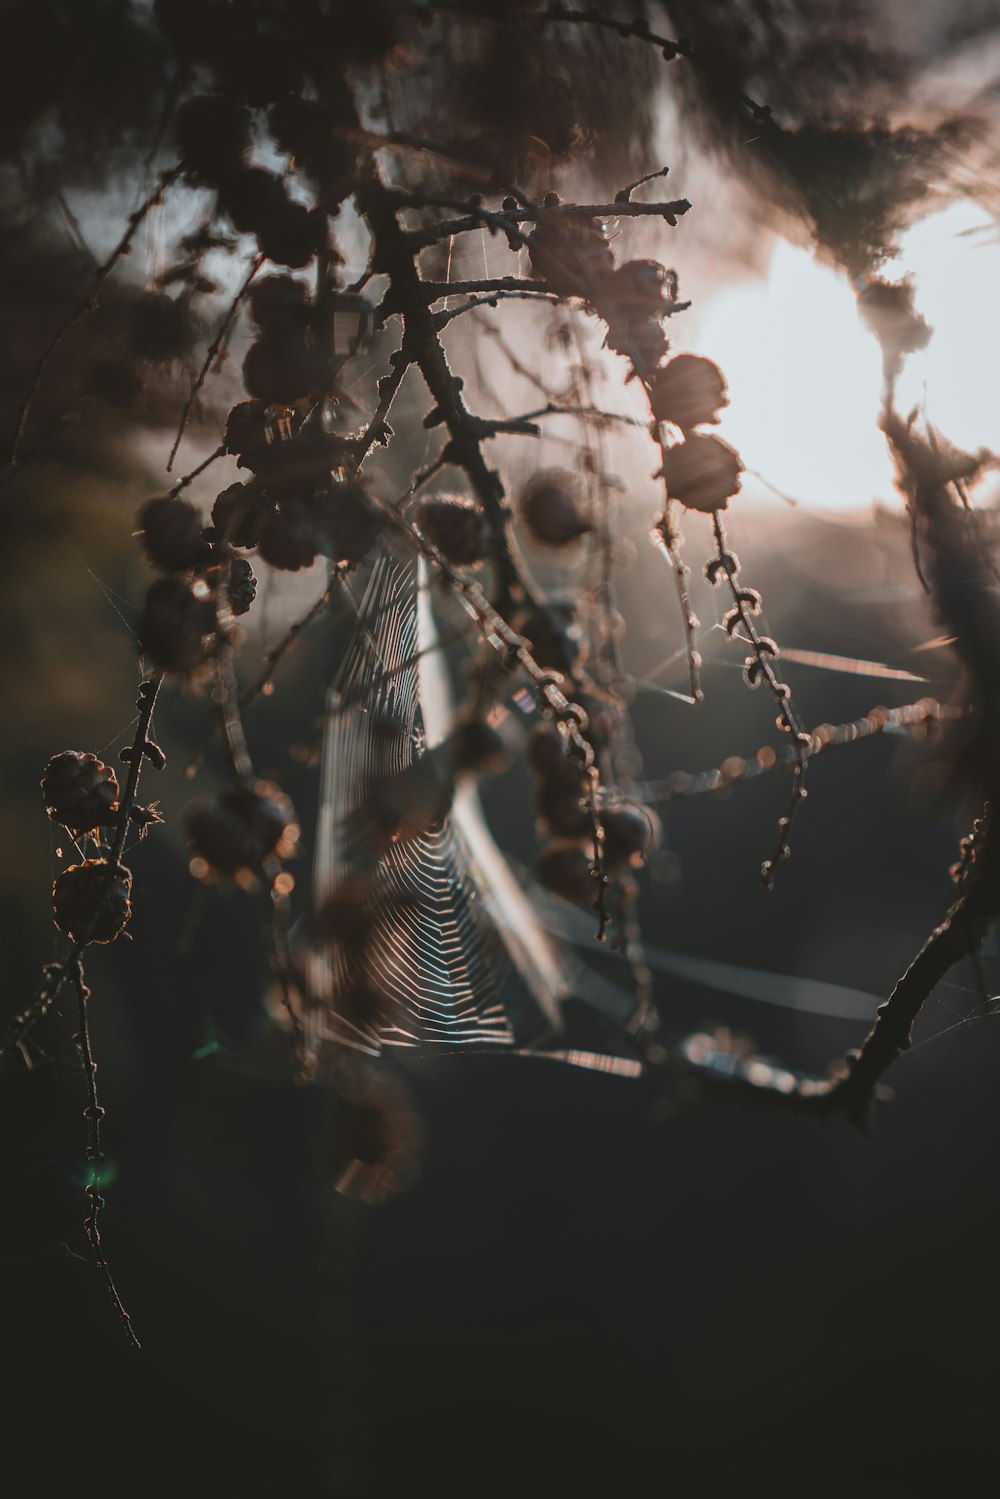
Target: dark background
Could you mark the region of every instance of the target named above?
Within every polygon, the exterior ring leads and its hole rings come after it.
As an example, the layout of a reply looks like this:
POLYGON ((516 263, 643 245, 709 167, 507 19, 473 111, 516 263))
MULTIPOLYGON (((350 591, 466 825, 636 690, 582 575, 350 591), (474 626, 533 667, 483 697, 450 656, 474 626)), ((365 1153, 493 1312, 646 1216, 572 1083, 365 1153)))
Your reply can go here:
MULTIPOLYGON (((106 1252, 144 1348, 128 1349, 83 1235, 84 1083, 72 1049, 73 1010, 60 1005, 34 1041, 31 1071, 14 1065, 0 1079, 0 1358, 4 1370, 2 1492, 20 1494, 304 1496, 686 1494, 925 1495, 980 1493, 995 1460, 1000 1022, 958 1023, 980 1007, 973 974, 958 969, 931 999, 872 1136, 715 1096, 689 1111, 677 1091, 506 1057, 415 1058, 400 1070, 426 1131, 420 1180, 396 1199, 370 1210, 332 1191, 339 1115, 330 1089, 300 1087, 269 1006, 264 897, 204 889, 189 877, 180 828, 184 802, 225 774, 211 754, 192 784, 183 769, 208 736, 210 703, 170 689, 156 712, 168 770, 143 781, 168 820, 128 856, 134 873, 132 940, 87 956, 110 1180, 102 1222, 106 1252)), ((0 947, 4 1022, 34 993, 41 965, 61 951, 48 909, 51 881, 70 853, 45 816, 37 783, 51 754, 75 747, 114 757, 126 739, 138 677, 130 622, 149 575, 131 538, 136 508, 156 490, 199 349, 219 324, 227 295, 195 301, 178 356, 142 368, 142 389, 125 410, 93 378, 120 365, 144 271, 140 248, 85 329, 73 335, 34 415, 43 455, 0 489, 0 947)), ((885 995, 952 898, 948 869, 977 811, 952 782, 948 744, 879 739, 827 752, 810 768, 810 795, 773 897, 758 884, 787 788, 777 776, 666 809, 666 850, 644 880, 643 929, 657 948, 885 995)), ((88 285, 92 269, 57 198, 120 223, 162 120, 177 62, 141 6, 0 1, 0 431, 9 436, 38 354, 88 285)), ((939 633, 915 583, 902 513, 840 519, 734 501, 731 532, 779 642, 927 673, 927 684, 787 667, 806 724, 853 719, 874 705, 956 690, 948 650, 913 651, 939 633)), ((875 80, 878 111, 890 104, 897 57, 883 55, 866 6, 771 5, 675 5, 679 31, 701 21, 736 80, 813 130, 838 167, 862 83, 875 80)), ((640 690, 633 713, 647 777, 706 768, 776 741, 773 704, 745 690, 716 633, 705 644, 707 701, 698 711, 640 690)), ((306 900, 317 778, 308 763, 331 659, 321 628, 292 656, 248 725, 256 764, 290 791, 305 830, 296 909, 306 900)), ((818 1071, 861 1039, 865 1024, 793 1012, 659 976, 655 996, 669 1034, 728 1024, 789 1064, 818 1071)), ((606 191, 659 162, 646 127, 656 58, 602 33, 595 48, 601 90, 566 68, 610 142, 594 170, 606 191)), ((520 38, 466 76, 462 100, 431 78, 403 123, 462 136, 479 109, 537 137, 537 104, 564 98, 520 38)), ((657 503, 646 468, 629 520, 639 559, 627 577, 626 665, 643 678, 679 643, 672 583, 644 537, 657 503)), ((733 200, 711 178, 719 255, 765 258, 773 203, 757 180, 733 200)), ((527 773, 517 766, 484 788, 505 851, 529 865, 535 848, 527 773)), ((683 94, 669 158, 676 169, 722 132, 747 171, 744 118, 734 136, 728 96, 703 120, 693 87, 683 94)), ((996 6, 926 6, 925 64, 946 56, 947 29, 991 37, 996 6)), ((234 360, 210 392, 182 457, 209 451, 240 388, 234 360)), ((916 152, 913 182, 888 172, 886 232, 934 175, 916 152)), ((261 602, 245 670, 281 631, 279 613, 261 602)), ((850 175, 818 196, 795 230, 812 239, 850 175)), ((250 32, 225 50, 235 89, 253 58, 250 32)), ((391 449, 386 494, 428 455, 391 449)), ((687 541, 693 565, 711 551, 707 526, 692 518, 687 541)), ((707 283, 715 263, 704 244, 680 284, 707 283)), ((790 163, 796 183, 825 157, 817 151, 790 163)), ((160 6, 199 32, 198 6, 160 6)), ((399 428, 427 410, 400 399, 399 428)), ((898 7, 878 8, 894 45, 898 7)), ((714 604, 699 585, 698 612, 711 621, 714 604)), ((208 506, 215 474, 192 493, 208 506)))
MULTIPOLYGON (((117 1170, 103 1218, 106 1250, 144 1347, 130 1354, 85 1247, 82 1220, 83 1088, 68 1045, 72 1012, 52 1018, 29 1072, 9 1070, 2 1091, 6 1220, 2 1238, 9 1465, 39 1493, 76 1481, 103 1492, 261 1495, 656 1491, 672 1483, 708 1496, 751 1485, 779 1492, 901 1494, 973 1491, 973 1470, 990 1453, 997 1247, 995 1037, 989 1020, 944 1031, 978 1007, 972 974, 958 970, 930 1003, 918 1036, 936 1038, 899 1063, 873 1136, 719 1098, 670 1118, 660 1085, 593 1076, 545 1061, 469 1056, 410 1062, 403 1076, 426 1126, 421 1179, 395 1200, 370 1210, 332 1193, 329 1168, 338 1122, 326 1090, 294 1085, 284 1039, 267 1016, 262 898, 205 890, 188 878, 175 812, 186 796, 180 767, 205 733, 207 707, 171 693, 156 723, 172 761, 162 786, 170 823, 135 851, 134 941, 95 953, 88 966, 108 1155, 117 1170)), ((792 858, 769 899, 754 877, 783 796, 778 778, 671 805, 666 820, 671 860, 647 881, 642 918, 654 945, 885 994, 949 900, 948 866, 973 811, 945 789, 945 748, 880 739, 830 751, 816 763, 792 858)), ((747 575, 774 601, 769 623, 786 643, 891 661, 930 674, 930 687, 799 669, 793 679, 807 722, 847 720, 874 705, 952 689, 947 651, 910 652, 936 632, 908 578, 903 522, 884 515, 869 527, 748 512, 732 521, 747 575), (877 550, 884 557, 883 591, 851 589, 877 550)), ((69 738, 91 741, 132 691, 127 641, 100 697, 75 710, 19 681, 32 710, 7 720, 5 785, 10 811, 31 836, 6 867, 3 891, 10 1009, 28 994, 48 952, 44 816, 35 787, 45 756, 69 738)), ((633 709, 647 775, 705 767, 774 738, 767 704, 745 691, 710 640, 703 710, 641 693, 633 709)), ((818 1070, 861 1038, 859 1023, 792 1013, 660 976, 656 995, 669 1032, 726 1022, 787 1062, 818 1070)), ((286 752, 315 720, 323 636, 288 662, 281 688, 250 722, 263 770, 279 772, 309 828, 315 775, 286 752)), ((531 858, 526 776, 516 767, 487 786, 487 808, 514 856, 531 858)), ((657 558, 639 553, 636 597, 655 589, 657 558)), ((80 596, 89 579, 68 554, 66 587, 80 596)), ((652 646, 635 623, 635 660, 652 646)))

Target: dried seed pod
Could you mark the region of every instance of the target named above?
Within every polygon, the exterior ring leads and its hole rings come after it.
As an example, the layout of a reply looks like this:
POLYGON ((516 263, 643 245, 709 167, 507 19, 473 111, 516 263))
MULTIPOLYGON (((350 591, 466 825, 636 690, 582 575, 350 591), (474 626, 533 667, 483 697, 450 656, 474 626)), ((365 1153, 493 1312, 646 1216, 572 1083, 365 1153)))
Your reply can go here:
POLYGON ((651 259, 636 259, 623 264, 615 270, 607 292, 607 303, 616 313, 659 317, 670 304, 670 300, 663 294, 673 275, 660 263, 651 259))
POLYGON ((601 811, 601 820, 604 831, 604 855, 606 868, 610 873, 629 864, 637 866, 645 862, 658 847, 662 834, 662 826, 659 818, 650 808, 639 802, 628 801, 618 803, 601 811))
POLYGON ((217 187, 240 173, 250 144, 250 115, 247 109, 230 99, 217 95, 203 95, 184 101, 177 111, 175 132, 186 175, 194 181, 217 187))
POLYGON ((249 548, 256 546, 258 528, 267 498, 261 489, 252 484, 236 483, 228 487, 217 496, 211 514, 212 524, 221 539, 236 547, 249 548))
POLYGON ((330 194, 330 187, 344 179, 342 196, 348 189, 358 155, 358 146, 337 132, 338 127, 347 130, 358 127, 358 120, 352 97, 346 85, 340 85, 332 78, 325 78, 323 103, 291 94, 273 104, 268 111, 268 126, 280 149, 295 157, 296 165, 323 186, 322 200, 328 204, 340 200, 337 193, 330 194))
POLYGON ((608 347, 632 360, 642 373, 648 370, 655 370, 668 350, 668 340, 659 319, 639 314, 626 316, 610 321, 607 339, 608 347))
POLYGON ((592 529, 589 519, 583 514, 578 485, 573 476, 563 470, 551 469, 536 474, 525 487, 520 497, 519 508, 520 517, 529 533, 540 544, 557 547, 568 545, 592 529))
POLYGON ((737 452, 717 436, 695 432, 667 450, 660 473, 665 478, 669 495, 687 508, 709 513, 726 508, 729 500, 739 491, 743 464, 737 452))
POLYGON ((227 586, 226 590, 232 615, 239 617, 248 613, 256 597, 257 586, 256 579, 250 564, 246 559, 235 557, 230 560, 227 586))
POLYGON ((596 891, 592 857, 579 843, 550 843, 540 854, 536 865, 539 882, 554 893, 574 904, 593 906, 596 891))
POLYGON ((485 514, 479 505, 468 499, 455 496, 433 495, 421 500, 416 511, 416 521, 421 531, 430 543, 438 549, 447 561, 456 566, 475 566, 483 561, 487 553, 489 542, 489 526, 485 514))
POLYGON ((41 782, 44 803, 50 818, 74 833, 79 834, 113 823, 118 806, 119 786, 114 770, 92 753, 67 751, 54 755, 46 765, 41 782))
POLYGON ((311 346, 297 333, 267 334, 249 348, 243 364, 243 380, 249 394, 271 406, 291 406, 324 384, 326 376, 325 363, 317 349, 311 346))
POLYGON ((131 873, 121 865, 113 866, 105 859, 93 859, 69 867, 56 879, 52 890, 53 914, 56 925, 76 942, 87 941, 102 944, 110 943, 118 937, 130 919, 131 873))
POLYGON ((318 550, 333 562, 357 564, 371 551, 386 525, 386 515, 358 480, 333 481, 328 490, 315 497, 316 529, 318 550))
POLYGON ((541 219, 527 241, 533 273, 544 279, 553 290, 563 295, 591 298, 614 269, 614 257, 601 226, 581 217, 565 215, 554 215, 541 219))
POLYGON ((301 506, 287 505, 283 507, 274 507, 266 512, 258 528, 258 548, 260 557, 271 566, 283 571, 298 571, 313 564, 318 554, 318 543, 314 524, 301 506))
POLYGON ((168 572, 184 572, 204 565, 212 558, 211 548, 202 536, 203 520, 195 506, 180 498, 159 497, 150 500, 140 509, 137 518, 142 534, 143 549, 152 565, 168 572))
POLYGON ((205 663, 214 652, 217 640, 217 626, 215 605, 203 583, 193 586, 179 578, 163 578, 155 581, 148 590, 143 608, 137 620, 136 631, 143 651, 159 669, 165 671, 188 672, 205 663))
POLYGON ((671 422, 687 434, 696 426, 718 422, 720 409, 728 404, 727 384, 719 368, 710 360, 699 355, 679 354, 656 372, 651 395, 653 412, 658 421, 671 422))
POLYGON ((325 218, 321 211, 308 209, 302 204, 289 201, 283 204, 280 210, 267 218, 256 231, 260 252, 273 262, 295 268, 306 266, 320 249, 325 231, 325 218))
POLYGON ((184 818, 187 840, 195 856, 216 873, 232 877, 245 869, 256 870, 267 857, 287 858, 294 851, 299 832, 291 802, 276 785, 261 781, 252 789, 232 789, 213 797, 200 798, 189 806, 184 818))
POLYGON ((262 168, 244 166, 221 185, 220 196, 222 206, 235 228, 240 232, 258 234, 261 227, 272 218, 280 215, 288 203, 286 189, 277 175, 262 168))
POLYGON ((224 441, 226 451, 236 456, 240 467, 254 470, 258 459, 267 452, 267 402, 249 400, 235 404, 228 414, 224 441))
POLYGON ((303 330, 307 325, 310 311, 308 290, 305 284, 288 275, 270 275, 253 285, 248 296, 250 315, 263 334, 278 334, 303 330))

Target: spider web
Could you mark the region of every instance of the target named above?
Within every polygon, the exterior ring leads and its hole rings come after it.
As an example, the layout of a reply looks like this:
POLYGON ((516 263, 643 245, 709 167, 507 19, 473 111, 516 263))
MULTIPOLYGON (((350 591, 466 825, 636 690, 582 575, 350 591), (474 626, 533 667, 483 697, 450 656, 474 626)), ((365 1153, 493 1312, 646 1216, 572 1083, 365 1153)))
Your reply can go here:
POLYGON ((338 890, 363 880, 374 934, 365 959, 371 980, 388 1002, 388 1018, 378 1023, 353 1020, 344 1001, 356 977, 338 945, 309 954, 307 1040, 315 1054, 330 1044, 346 1045, 376 1055, 390 1049, 446 1050, 461 1047, 546 1056, 594 1069, 638 1075, 636 1060, 574 1045, 562 1018, 571 969, 551 937, 537 925, 531 905, 488 831, 474 786, 460 785, 448 813, 421 835, 392 842, 373 859, 352 834, 352 822, 365 808, 381 777, 403 774, 449 733, 454 715, 422 561, 388 552, 376 560, 327 703, 313 881, 317 908, 338 890))

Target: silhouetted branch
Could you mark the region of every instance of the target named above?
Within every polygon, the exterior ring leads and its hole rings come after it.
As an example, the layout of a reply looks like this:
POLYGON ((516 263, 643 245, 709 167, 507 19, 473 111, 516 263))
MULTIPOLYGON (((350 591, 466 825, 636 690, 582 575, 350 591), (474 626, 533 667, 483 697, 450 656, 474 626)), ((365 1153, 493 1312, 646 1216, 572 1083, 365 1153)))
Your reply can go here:
POLYGON ((18 468, 20 461, 20 452, 31 409, 50 363, 67 336, 84 317, 98 306, 99 295, 108 277, 117 264, 129 251, 133 238, 151 209, 161 201, 164 191, 180 174, 182 167, 179 163, 160 174, 157 185, 141 206, 129 216, 126 230, 106 260, 95 269, 90 289, 86 296, 56 332, 37 364, 31 385, 20 410, 8 464, 12 468, 18 468))

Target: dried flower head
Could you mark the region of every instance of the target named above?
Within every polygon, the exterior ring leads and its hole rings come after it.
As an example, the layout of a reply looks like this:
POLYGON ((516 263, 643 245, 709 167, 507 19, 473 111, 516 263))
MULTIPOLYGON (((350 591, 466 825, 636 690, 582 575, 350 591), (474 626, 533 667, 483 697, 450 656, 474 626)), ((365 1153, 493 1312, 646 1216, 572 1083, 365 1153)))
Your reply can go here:
POLYGON ((77 942, 87 941, 102 944, 113 942, 121 933, 131 917, 130 895, 132 874, 121 865, 113 866, 104 858, 89 860, 70 866, 60 874, 53 885, 52 898, 55 924, 77 942))
POLYGON ((738 453, 715 435, 695 433, 666 450, 661 475, 665 478, 669 495, 687 508, 707 513, 725 509, 729 500, 739 491, 743 465, 738 453))
POLYGON ((686 433, 700 425, 718 422, 720 409, 728 404, 727 384, 719 368, 710 360, 699 355, 679 354, 656 372, 651 394, 653 412, 658 421, 672 423, 686 433))
POLYGON ((53 756, 46 766, 41 782, 44 802, 50 818, 77 835, 113 823, 117 811, 119 787, 114 770, 90 752, 66 751, 53 756))
POLYGON ((183 572, 202 566, 212 558, 211 546, 203 539, 203 521, 196 507, 181 498, 160 497, 149 500, 140 510, 137 518, 142 534, 142 544, 148 558, 153 565, 167 572, 183 572))
POLYGON ((180 578, 163 578, 155 581, 148 590, 143 608, 137 620, 136 629, 142 650, 160 670, 182 673, 192 672, 211 658, 217 644, 217 622, 215 605, 204 582, 193 585, 180 578))
POLYGON ((417 506, 415 519, 426 539, 441 552, 445 559, 455 566, 474 566, 480 564, 486 556, 489 543, 489 526, 482 508, 471 500, 456 496, 434 495, 423 498, 417 506))

